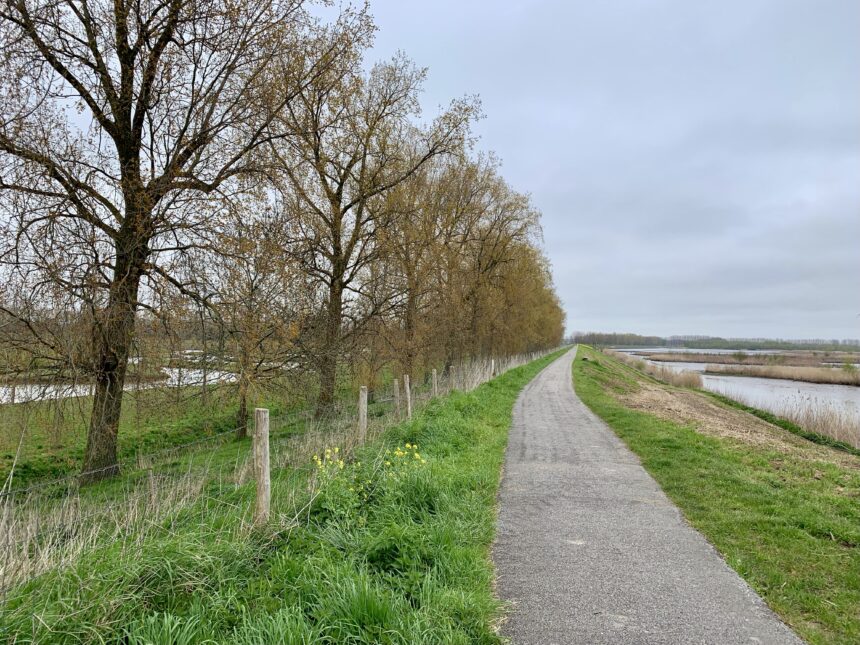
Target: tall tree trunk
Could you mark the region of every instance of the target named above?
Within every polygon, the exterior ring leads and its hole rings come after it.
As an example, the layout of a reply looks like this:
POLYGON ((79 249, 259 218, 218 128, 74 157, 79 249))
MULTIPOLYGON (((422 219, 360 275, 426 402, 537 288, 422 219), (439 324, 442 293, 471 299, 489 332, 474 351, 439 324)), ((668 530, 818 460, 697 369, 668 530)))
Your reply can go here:
POLYGON ((414 366, 416 354, 416 328, 417 306, 416 288, 410 279, 407 289, 407 297, 405 317, 405 344, 404 373, 409 375, 411 380, 414 378, 414 366))
POLYGON ((472 358, 475 359, 482 355, 482 350, 483 340, 481 337, 479 327, 479 307, 477 294, 474 294, 471 304, 469 331, 472 358))
POLYGON ((250 368, 250 356, 245 344, 247 339, 243 334, 238 347, 239 359, 238 392, 239 406, 237 414, 236 429, 236 439, 243 439, 247 436, 248 414, 248 396, 250 388, 251 379, 250 368))
POLYGON ((239 378, 239 391, 238 395, 239 401, 239 406, 237 414, 236 439, 244 439, 247 435, 248 409, 247 401, 248 397, 248 381, 246 375, 241 374, 239 378))
POLYGON ((135 235, 129 234, 122 237, 118 245, 118 253, 107 306, 104 311, 103 319, 96 323, 95 332, 96 371, 93 406, 87 438, 82 478, 84 484, 115 475, 119 472, 117 453, 117 436, 129 353, 135 330, 135 316, 140 280, 148 252, 148 242, 135 235))
POLYGON ((340 339, 342 324, 342 311, 343 285, 337 280, 333 280, 330 289, 325 326, 323 351, 321 353, 319 365, 320 390, 317 403, 316 416, 320 417, 330 411, 334 403, 337 368, 340 346, 340 339))

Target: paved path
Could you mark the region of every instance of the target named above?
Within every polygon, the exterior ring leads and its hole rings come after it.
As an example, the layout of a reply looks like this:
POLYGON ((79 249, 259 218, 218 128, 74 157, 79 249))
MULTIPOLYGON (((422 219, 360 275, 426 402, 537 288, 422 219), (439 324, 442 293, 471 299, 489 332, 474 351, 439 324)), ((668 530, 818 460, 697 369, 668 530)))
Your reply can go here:
POLYGON ((801 642, 723 560, 698 532, 692 529, 630 451, 575 395, 571 382, 572 351, 546 368, 523 392, 516 404, 501 489, 498 536, 494 551, 500 597, 515 602, 503 631, 516 645, 589 644, 734 644, 738 643, 797 644, 801 642))

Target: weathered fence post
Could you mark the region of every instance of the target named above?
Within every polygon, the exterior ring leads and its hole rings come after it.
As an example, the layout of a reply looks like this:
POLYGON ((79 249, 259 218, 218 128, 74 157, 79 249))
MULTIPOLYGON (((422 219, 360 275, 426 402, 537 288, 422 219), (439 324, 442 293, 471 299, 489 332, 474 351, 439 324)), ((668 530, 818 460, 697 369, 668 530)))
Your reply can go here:
POLYGON ((256 523, 261 524, 267 522, 269 517, 271 492, 269 450, 269 410, 264 408, 255 408, 255 428, 253 440, 255 474, 257 485, 255 519, 256 523))
POLYGON ((368 388, 365 386, 361 386, 359 394, 358 417, 359 444, 363 443, 366 439, 367 429, 368 393, 368 388))
POLYGON ((406 413, 407 419, 412 419, 412 407, 411 392, 410 379, 408 373, 403 375, 404 384, 404 388, 406 408, 406 413))
POLYGON ((432 373, 432 395, 434 398, 438 397, 438 383, 437 370, 433 368, 432 373))
POLYGON ((395 377, 393 381, 394 395, 394 401, 396 417, 399 421, 402 415, 401 408, 401 398, 399 380, 395 377))
POLYGON ((491 359, 491 378, 494 378, 496 375, 496 363, 495 359, 491 359))

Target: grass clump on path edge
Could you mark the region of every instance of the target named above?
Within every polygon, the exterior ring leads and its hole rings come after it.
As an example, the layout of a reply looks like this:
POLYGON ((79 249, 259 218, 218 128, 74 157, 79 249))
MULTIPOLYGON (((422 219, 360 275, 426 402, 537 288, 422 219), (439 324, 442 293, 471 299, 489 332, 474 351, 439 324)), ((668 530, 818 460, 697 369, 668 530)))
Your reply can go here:
POLYGON ((617 433, 695 528, 713 544, 728 562, 766 601, 776 613, 810 643, 860 643, 860 471, 761 445, 699 434, 691 425, 682 425, 622 406, 612 393, 615 388, 631 388, 629 371, 612 359, 581 347, 574 365, 574 384, 579 397, 617 433))
POLYGON ((333 448, 305 473, 273 471, 273 522, 251 533, 235 530, 253 499, 253 484, 238 488, 230 497, 221 496, 201 524, 199 509, 173 521, 164 531, 131 549, 119 546, 90 553, 63 571, 48 573, 10 593, 0 611, 0 643, 111 643, 173 645, 188 643, 282 644, 331 643, 498 643, 494 624, 501 609, 492 589, 493 571, 488 552, 495 532, 495 501, 514 402, 521 389, 559 353, 508 372, 468 394, 458 393, 431 403, 412 420, 394 427, 343 464, 333 448), (278 500, 298 490, 311 504, 295 524, 278 515, 278 500), (310 498, 308 476, 318 481, 318 494, 310 498))

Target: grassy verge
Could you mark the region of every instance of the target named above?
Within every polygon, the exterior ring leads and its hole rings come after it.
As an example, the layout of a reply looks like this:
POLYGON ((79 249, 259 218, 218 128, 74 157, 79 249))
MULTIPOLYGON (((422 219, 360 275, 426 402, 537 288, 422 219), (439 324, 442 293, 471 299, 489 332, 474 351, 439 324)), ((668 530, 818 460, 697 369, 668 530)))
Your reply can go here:
POLYGON ((321 455, 320 463, 303 470, 283 470, 273 473, 273 519, 270 525, 248 532, 240 528, 254 490, 247 485, 217 495, 173 519, 163 532, 135 545, 115 545, 84 557, 71 568, 43 576, 11 593, 0 613, 0 641, 19 643, 265 643, 497 643, 494 625, 500 606, 493 594, 489 549, 495 529, 495 499, 513 404, 520 389, 557 355, 553 355, 509 372, 469 394, 457 393, 428 405, 413 421, 397 426, 343 464, 333 450, 321 455))
POLYGON ((693 427, 681 425, 621 405, 613 393, 637 388, 636 373, 610 358, 582 348, 574 366, 575 389, 583 401, 611 427, 640 458, 644 466, 689 520, 787 623, 811 643, 860 643, 860 471, 835 464, 811 460, 769 447, 698 434, 693 427))
MULTIPOLYGON (((5 479, 14 461, 22 429, 25 435, 21 453, 15 466, 14 487, 21 488, 41 480, 64 476, 80 471, 86 443, 86 433, 92 402, 92 397, 76 397, 55 401, 43 401, 0 406, 0 477, 5 479)), ((205 405, 199 395, 199 388, 157 388, 125 392, 119 430, 118 451, 121 464, 133 460, 138 453, 146 454, 181 445, 235 428, 238 407, 234 400, 232 387, 223 387, 211 392, 205 405)), ((256 404, 269 407, 274 415, 288 410, 283 398, 269 396, 256 404)))

